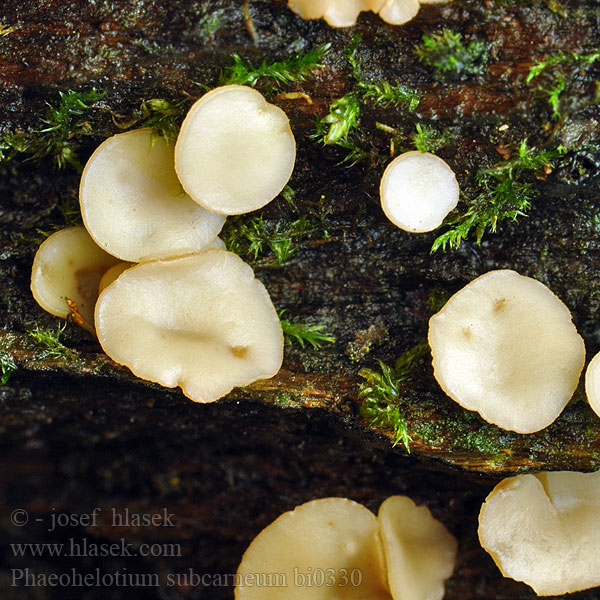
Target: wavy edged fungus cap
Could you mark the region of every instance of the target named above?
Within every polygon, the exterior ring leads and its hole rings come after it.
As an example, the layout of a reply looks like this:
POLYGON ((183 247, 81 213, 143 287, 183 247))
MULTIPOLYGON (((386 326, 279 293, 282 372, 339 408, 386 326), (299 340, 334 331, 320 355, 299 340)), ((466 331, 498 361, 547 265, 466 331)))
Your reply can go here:
POLYGON ((600 416, 600 352, 593 357, 586 370, 585 379, 585 388, 588 401, 591 407, 598 416, 600 416))
POLYGON ((182 125, 175 147, 175 167, 181 184, 191 198, 206 209, 226 215, 242 214, 261 208, 275 198, 282 190, 291 176, 295 163, 296 146, 287 115, 278 107, 268 103, 258 91, 246 86, 230 85, 217 88, 201 97, 190 109, 182 125))
POLYGON ((481 509, 479 517, 479 537, 482 546, 491 556, 503 575, 530 585, 539 596, 566 594, 600 585, 600 553, 599 549, 600 529, 600 473, 583 473, 562 471, 522 475, 506 479, 497 485, 487 498, 481 509))
POLYGON ((183 192, 173 167, 173 151, 161 137, 153 140, 151 129, 140 129, 112 136, 103 142, 90 157, 83 171, 80 184, 80 205, 85 226, 98 245, 121 260, 135 262, 195 252, 203 249, 214 240, 224 224, 225 217, 202 208, 183 192))
POLYGON ((585 345, 573 324, 569 310, 559 298, 540 282, 510 270, 496 270, 478 277, 450 298, 444 308, 429 320, 429 342, 433 358, 434 375, 445 393, 466 409, 477 411, 485 420, 505 429, 521 433, 532 433, 550 425, 562 411, 576 389, 585 359, 585 345))
POLYGON ((99 283, 105 272, 118 262, 116 258, 108 254, 97 246, 83 226, 77 226, 58 231, 47 238, 39 247, 33 261, 31 280, 31 290, 35 299, 42 308, 53 315, 66 319, 71 313, 67 300, 75 303, 78 312, 83 321, 78 323, 87 330, 94 334, 94 309, 99 291, 99 283))
POLYGON ((448 213, 456 207, 459 197, 459 187, 454 173, 444 160, 433 154, 410 151, 397 157, 386 167, 380 183, 380 197, 382 208, 388 219, 398 227, 408 232, 419 233, 429 232, 439 227, 448 213))
POLYGON ((280 368, 283 357, 283 336, 280 321, 264 285, 255 278, 252 269, 233 253, 215 249, 185 256, 140 264, 125 271, 101 293, 96 306, 96 327, 99 341, 107 355, 117 362, 130 368, 135 375, 168 387, 181 386, 185 395, 197 402, 211 402, 227 394, 233 387, 246 385, 256 380, 274 376, 280 368))
POLYGON ((456 541, 440 522, 434 519, 426 507, 417 507, 409 498, 397 496, 386 499, 381 506, 377 517, 365 507, 345 498, 325 498, 306 503, 282 515, 260 533, 250 545, 243 557, 238 572, 238 582, 255 573, 281 573, 287 585, 284 595, 280 588, 237 586, 235 600, 268 600, 272 599, 303 600, 310 598, 344 600, 441 600, 444 594, 444 581, 453 572, 457 546, 456 541), (297 577, 296 574, 325 573, 329 576, 320 580, 297 577))
POLYGON ((441 522, 435 519, 426 506, 417 506, 410 498, 402 496, 394 496, 385 500, 380 507, 378 515, 381 536, 388 572, 388 582, 393 600, 442 600, 445 593, 444 581, 454 572, 457 550, 457 541, 441 522))

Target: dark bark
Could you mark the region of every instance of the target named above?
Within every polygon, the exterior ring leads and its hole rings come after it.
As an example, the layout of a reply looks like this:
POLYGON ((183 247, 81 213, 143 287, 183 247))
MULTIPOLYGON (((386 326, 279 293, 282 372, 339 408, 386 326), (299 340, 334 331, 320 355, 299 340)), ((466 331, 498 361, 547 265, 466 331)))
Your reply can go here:
MULTIPOLYGON (((320 22, 304 23, 278 2, 252 2, 249 9, 257 39, 250 38, 240 2, 54 1, 39 3, 6 0, 0 10, 0 23, 15 28, 0 38, 0 135, 40 130, 48 103, 57 105, 59 91, 97 89, 106 94, 85 116, 89 134, 76 139, 81 160, 138 110, 142 100, 197 98, 203 91, 197 84, 213 86, 235 52, 253 61, 285 58, 327 41, 333 45, 320 71, 280 91, 301 91, 313 100, 283 98, 265 82, 258 86, 288 113, 298 144, 298 163, 291 181, 297 212, 281 198, 262 211, 266 219, 291 221, 303 214, 323 216, 322 226, 280 267, 269 254, 255 266, 279 310, 287 307, 290 319, 324 324, 338 341, 317 351, 287 346, 283 371, 270 382, 258 382, 211 406, 195 405, 177 392, 140 381, 108 359, 88 334, 69 323, 63 342, 80 353, 78 359, 48 359, 25 333, 35 325, 57 326, 29 296, 29 276, 34 248, 18 238, 65 223, 58 206, 76 193, 78 174, 73 170, 57 171, 51 158, 25 161, 17 156, 3 168, 0 235, 1 347, 20 368, 0 391, 0 484, 3 569, 0 574, 3 598, 84 598, 82 590, 11 587, 11 569, 30 567, 38 572, 85 571, 159 573, 164 583, 169 572, 233 573, 251 538, 279 514, 304 501, 325 496, 349 496, 374 509, 390 494, 406 494, 427 505, 460 539, 459 565, 447 588, 447 598, 533 598, 527 586, 503 579, 475 539, 479 504, 500 476, 531 470, 556 469, 595 470, 600 464, 600 422, 587 406, 582 386, 555 425, 529 437, 505 432, 466 413, 443 395, 433 378, 429 359, 421 359, 401 389, 401 404, 412 439, 410 457, 401 446, 392 447, 392 432, 373 429, 358 413, 358 370, 381 359, 390 364, 403 352, 426 339, 430 296, 450 294, 489 269, 510 268, 543 281, 570 307, 590 357, 600 349, 598 263, 600 132, 598 106, 582 106, 592 96, 600 62, 572 76, 562 100, 567 116, 556 125, 543 92, 525 81, 530 65, 556 52, 587 54, 600 47, 600 12, 594 0, 570 2, 565 17, 550 10, 551 2, 477 2, 466 0, 424 7, 412 23, 394 28, 365 13, 351 30, 332 30, 320 22), (468 198, 477 168, 498 162, 526 137, 532 146, 568 145, 571 152, 542 179, 530 178, 538 193, 527 218, 504 222, 478 246, 471 238, 453 252, 429 254, 436 234, 410 235, 393 228, 378 207, 378 180, 389 157, 389 135, 376 127, 378 122, 398 129, 408 149, 417 122, 455 133, 456 141, 438 151, 455 169, 468 198), (343 52, 357 32, 363 36, 358 52, 370 80, 398 81, 419 91, 422 100, 416 112, 364 103, 359 141, 370 157, 352 167, 338 164, 345 152, 312 139, 315 119, 326 114, 330 103, 356 86, 343 52), (448 28, 488 43, 491 55, 483 75, 438 82, 412 52, 422 35, 448 28), (114 557, 108 560, 16 557, 9 542, 64 542, 85 537, 92 541, 180 543, 182 557, 114 557), (120 513, 173 513, 176 527, 111 527, 112 507, 120 513), (99 506, 97 526, 72 526, 46 532, 53 514, 87 515, 99 506), (20 528, 10 526, 11 510, 27 509, 31 522, 20 528)), ((231 588, 164 587, 160 590, 85 590, 88 598, 231 598, 231 588)), ((593 591, 571 597, 593 598, 593 591)))

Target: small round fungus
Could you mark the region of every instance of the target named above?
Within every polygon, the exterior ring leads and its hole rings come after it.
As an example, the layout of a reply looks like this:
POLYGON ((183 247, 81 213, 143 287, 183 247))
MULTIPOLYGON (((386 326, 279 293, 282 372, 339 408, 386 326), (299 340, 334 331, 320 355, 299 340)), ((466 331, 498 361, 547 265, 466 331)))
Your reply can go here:
POLYGON ((457 546, 456 541, 440 522, 434 519, 426 507, 417 507, 408 497, 395 496, 384 501, 377 516, 360 504, 344 498, 326 498, 306 503, 282 515, 257 536, 244 555, 238 571, 238 581, 242 582, 253 573, 277 573, 282 575, 280 586, 271 588, 240 586, 236 587, 236 600, 329 600, 441 600, 444 594, 444 581, 453 571, 457 546), (314 577, 320 573, 328 573, 328 579, 314 577))
POLYGON ((136 262, 195 252, 203 249, 214 240, 224 224, 225 217, 202 208, 183 192, 174 170, 173 151, 161 137, 153 140, 151 129, 140 129, 110 137, 99 146, 88 161, 81 177, 80 190, 80 205, 85 226, 100 247, 124 261, 136 262))
POLYGON ((259 92, 249 87, 233 85, 217 88, 206 94, 193 105, 183 123, 175 147, 175 167, 182 185, 191 198, 209 210, 226 215, 241 214, 261 208, 276 197, 285 186, 291 175, 294 167, 296 148, 294 139, 287 116, 279 107, 269 104, 259 92))
POLYGON ((34 258, 31 279, 31 290, 35 299, 42 308, 54 315, 65 319, 72 313, 67 301, 73 302, 83 322, 79 322, 87 331, 94 332, 94 307, 98 296, 99 282, 106 271, 118 262, 116 258, 108 254, 98 247, 83 227, 79 226, 58 231, 47 238, 40 246, 34 258))
POLYGON ((402 496, 394 496, 385 500, 379 509, 378 518, 380 525, 380 531, 388 572, 388 582, 393 600, 442 600, 445 593, 444 581, 451 576, 454 569, 457 550, 457 541, 448 531, 443 524, 434 518, 426 506, 417 506, 410 498, 402 496))
POLYGON ((101 293, 96 308, 96 327, 99 340, 106 354, 118 363, 128 366, 135 375, 168 387, 181 386, 185 395, 197 402, 211 402, 227 394, 233 387, 246 385, 256 380, 271 377, 279 371, 283 357, 283 336, 280 321, 263 284, 255 278, 252 269, 233 253, 212 249, 201 253, 140 264, 125 271, 101 293))
POLYGON ((585 383, 586 394, 591 407, 598 416, 600 416, 600 352, 593 357, 586 370, 585 383))
POLYGON ((448 213, 456 207, 459 197, 459 187, 454 173, 445 161, 433 154, 411 151, 400 155, 391 162, 384 171, 380 186, 380 197, 383 210, 390 221, 403 230, 415 233, 429 232, 439 227, 448 213))
POLYGON ((519 433, 531 433, 549 426, 562 411, 575 391, 585 360, 585 346, 572 321, 570 312, 560 299, 540 282, 510 270, 497 270, 480 276, 454 295, 439 313, 433 316, 429 323, 429 341, 433 358, 434 376, 446 394, 466 409, 477 411, 486 421, 519 433))
POLYGON ((503 480, 488 496, 479 514, 479 539, 484 549, 490 554, 504 576, 529 584, 539 596, 559 595, 600 586, 600 473, 583 473, 563 471, 521 475, 503 480))

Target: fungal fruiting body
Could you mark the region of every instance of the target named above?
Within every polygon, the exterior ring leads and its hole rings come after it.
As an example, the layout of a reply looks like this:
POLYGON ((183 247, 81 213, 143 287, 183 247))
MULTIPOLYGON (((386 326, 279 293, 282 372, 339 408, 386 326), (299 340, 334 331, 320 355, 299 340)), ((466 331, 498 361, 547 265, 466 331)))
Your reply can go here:
POLYGON ((379 527, 388 573, 388 583, 393 600, 441 600, 444 595, 444 581, 453 573, 458 543, 441 522, 433 518, 427 506, 417 506, 410 498, 402 496, 393 496, 383 502, 378 512, 379 527))
POLYGON ((214 89, 202 97, 192 106, 183 123, 175 147, 175 167, 181 184, 189 196, 199 204, 209 210, 226 215, 241 214, 261 208, 276 197, 282 190, 291 176, 295 160, 296 146, 287 115, 278 107, 268 103, 259 92, 249 87, 234 85, 229 85, 214 89))
POLYGON ((235 593, 236 600, 441 600, 444 594, 444 581, 453 572, 457 547, 456 541, 440 522, 434 519, 426 507, 419 507, 406 497, 395 496, 387 499, 381 506, 377 517, 364 506, 345 498, 327 498, 311 501, 283 514, 257 536, 246 551, 238 569, 237 580, 242 582, 253 573, 276 573, 281 575, 279 585, 270 587, 237 586, 235 593), (318 580, 309 577, 311 573, 322 573, 326 576, 318 580))
POLYGON ((600 416, 600 352, 593 357, 586 370, 585 381, 585 388, 588 401, 591 407, 598 416, 600 416))
POLYGON ((349 27, 355 25, 360 12, 369 11, 376 13, 386 22, 393 25, 400 25, 409 21, 417 15, 421 4, 444 2, 449 0, 307 0, 288 0, 288 7, 295 13, 303 19, 308 20, 323 18, 331 27, 349 27))
POLYGON ((263 587, 237 586, 235 592, 235 600, 305 600, 311 598, 390 600, 386 587, 376 516, 362 505, 346 498, 325 498, 306 503, 280 516, 257 536, 246 551, 238 570, 238 579, 243 581, 250 573, 275 573, 284 575, 286 587, 263 587), (305 575, 319 570, 333 574, 333 579, 325 586, 311 586, 300 578, 300 574, 305 575), (355 573, 361 574, 357 580, 355 573))
POLYGON ((439 313, 431 317, 429 325, 429 343, 432 351, 434 375, 445 393, 465 408, 477 411, 486 421, 519 433, 532 433, 549 425, 558 417, 576 389, 585 359, 585 346, 571 319, 571 314, 562 301, 540 282, 509 270, 497 270, 480 276, 454 295, 439 313))
POLYGON ((106 271, 100 280, 98 288, 100 293, 107 287, 117 279, 124 271, 133 266, 133 264, 128 262, 119 262, 113 266, 106 271))
POLYGON ((175 173, 172 150, 161 137, 153 138, 151 129, 141 129, 113 136, 104 141, 89 158, 82 175, 80 185, 80 205, 85 226, 98 245, 121 260, 136 262, 200 251, 214 240, 224 224, 225 217, 202 208, 184 193, 175 173))
POLYGON ((186 396, 197 402, 211 402, 227 394, 232 388, 275 375, 281 366, 283 355, 283 336, 280 322, 266 289, 254 276, 253 270, 236 255, 222 250, 208 250, 201 253, 140 264, 125 271, 101 293, 96 306, 95 318, 98 338, 106 354, 118 363, 128 366, 135 375, 168 387, 180 386, 186 396))
POLYGON ((494 488, 483 505, 479 517, 479 536, 481 544, 492 557, 504 576, 527 583, 541 596, 564 594, 600 586, 600 473, 563 472, 520 475, 504 480, 494 488))
POLYGON ((380 185, 380 197, 382 208, 388 219, 398 227, 406 231, 416 233, 429 232, 439 227, 448 213, 456 207, 459 197, 459 187, 454 173, 445 161, 433 154, 411 151, 396 157, 385 169, 380 185))
POLYGON ((58 231, 47 238, 39 247, 33 261, 31 280, 31 290, 35 299, 42 308, 54 315, 66 319, 74 309, 83 320, 78 323, 89 331, 94 333, 94 307, 99 291, 99 283, 105 272, 119 261, 113 256, 105 252, 95 244, 84 227, 78 226, 58 231))

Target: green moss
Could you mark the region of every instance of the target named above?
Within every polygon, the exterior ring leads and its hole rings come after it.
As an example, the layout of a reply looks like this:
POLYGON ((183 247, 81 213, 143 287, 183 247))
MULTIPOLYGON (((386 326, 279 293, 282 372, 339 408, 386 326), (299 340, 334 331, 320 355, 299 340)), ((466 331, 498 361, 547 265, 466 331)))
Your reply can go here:
POLYGON ((300 241, 309 237, 316 229, 316 225, 307 215, 292 221, 266 219, 262 216, 240 216, 228 219, 221 236, 226 245, 227 249, 255 263, 270 251, 278 265, 288 261, 299 246, 300 241))
POLYGON ((416 126, 416 133, 413 134, 413 143, 416 149, 420 152, 427 153, 425 152, 434 153, 441 148, 454 141, 456 136, 452 133, 448 131, 439 131, 430 126, 417 123, 416 126))
POLYGON ((200 38, 205 41, 213 40, 216 34, 223 26, 223 19, 226 15, 226 11, 223 9, 215 9, 217 10, 207 12, 202 16, 196 25, 195 29, 198 33, 200 38))
POLYGON ((371 426, 392 429, 394 433, 394 447, 401 441, 410 454, 410 444, 412 440, 404 414, 401 408, 400 384, 409 378, 415 360, 429 353, 429 346, 425 343, 416 346, 403 353, 392 368, 379 360, 380 372, 365 367, 359 371, 358 375, 366 381, 359 386, 359 413, 368 420, 371 426))
POLYGON ((460 215, 448 218, 447 224, 451 227, 435 240, 431 251, 455 249, 474 231, 477 243, 480 243, 486 231, 495 232, 499 222, 506 219, 515 220, 526 215, 532 200, 537 193, 532 184, 522 179, 527 172, 538 172, 551 164, 552 160, 562 155, 562 149, 553 150, 530 148, 527 144, 527 140, 523 140, 519 146, 516 156, 507 161, 503 161, 490 168, 480 170, 475 177, 479 192, 468 203, 468 210, 460 215))
POLYGON ((415 55, 425 64, 433 68, 435 78, 440 79, 463 79, 470 76, 476 76, 483 73, 488 59, 487 43, 477 40, 471 40, 467 44, 463 43, 461 34, 444 28, 441 34, 424 34, 421 43, 415 47, 415 55))
POLYGON ((356 83, 356 87, 358 94, 363 101, 369 100, 374 104, 383 104, 387 106, 393 106, 397 108, 404 108, 410 111, 416 110, 419 104, 419 96, 416 91, 406 86, 399 83, 392 84, 385 81, 377 81, 375 82, 367 80, 363 72, 363 67, 358 54, 358 49, 362 38, 357 34, 346 49, 346 56, 352 71, 352 75, 356 83))
POLYGON ((357 96, 354 94, 348 94, 335 101, 330 105, 328 114, 320 119, 317 124, 316 136, 322 140, 323 144, 330 145, 347 143, 348 135, 359 126, 360 106, 357 96))
POLYGON ((298 343, 303 349, 306 344, 310 344, 316 350, 320 349, 323 343, 335 343, 336 338, 324 331, 325 325, 316 325, 294 322, 281 318, 286 311, 286 309, 279 312, 280 321, 285 339, 288 343, 298 343))
POLYGON ((79 354, 75 351, 66 347, 60 342, 60 338, 65 329, 66 324, 56 326, 58 327, 54 330, 37 326, 33 329, 26 332, 29 336, 35 340, 40 348, 42 357, 45 358, 56 358, 68 360, 79 360, 79 354))
POLYGON ((582 54, 575 52, 569 54, 559 53, 552 55, 541 61, 539 61, 530 67, 527 79, 527 83, 540 76, 543 72, 553 66, 570 64, 579 67, 593 64, 600 59, 600 51, 595 51, 588 54, 582 54))
POLYGON ((138 114, 128 121, 123 123, 114 122, 120 129, 143 128, 150 128, 153 132, 154 139, 158 136, 163 137, 168 145, 173 145, 177 138, 181 124, 189 107, 189 99, 172 100, 160 99, 156 98, 142 101, 138 114))
POLYGON ((449 299, 451 295, 451 293, 445 290, 440 290, 434 287, 429 293, 426 301, 427 307, 430 312, 434 314, 438 312, 442 309, 449 299))
POLYGON ((291 393, 285 392, 281 392, 277 395, 276 399, 276 403, 280 406, 283 407, 293 405, 294 403, 294 398, 291 393))
POLYGON ((220 83, 222 85, 236 84, 241 85, 256 86, 259 81, 265 79, 276 86, 283 84, 288 84, 304 80, 311 71, 322 67, 321 61, 329 50, 331 44, 324 44, 316 47, 305 54, 292 57, 282 61, 274 61, 263 60, 257 67, 236 54, 232 55, 234 64, 226 69, 220 83))
POLYGON ((41 121, 41 129, 28 134, 9 134, 0 139, 0 164, 9 162, 18 155, 25 155, 34 159, 51 156, 59 168, 64 168, 67 164, 81 171, 82 166, 78 159, 77 152, 79 146, 78 139, 92 133, 90 124, 83 118, 86 111, 102 98, 103 94, 94 89, 87 91, 77 91, 59 92, 60 100, 57 106, 49 104, 46 117, 41 121))
POLYGON ((342 162, 354 164, 370 155, 364 149, 359 136, 352 136, 358 133, 362 105, 366 103, 375 105, 380 104, 413 111, 419 106, 419 95, 415 90, 398 83, 393 84, 385 81, 370 81, 365 78, 358 52, 361 36, 357 35, 345 51, 355 84, 355 90, 332 102, 329 108, 328 114, 317 121, 314 137, 321 140, 324 145, 336 145, 347 150, 347 154, 342 162))
POLYGON ((579 98, 576 92, 570 90, 570 82, 581 81, 588 68, 600 59, 600 51, 595 51, 588 54, 582 54, 575 52, 567 54, 560 52, 550 56, 538 62, 531 66, 526 80, 528 84, 534 80, 538 81, 538 90, 547 97, 547 101, 552 110, 552 119, 556 121, 562 120, 567 114, 571 114, 583 108, 600 102, 600 87, 596 81, 595 93, 592 98, 579 98))
POLYGON ((18 368, 15 361, 13 357, 10 353, 7 348, 2 347, 0 350, 0 385, 6 385, 12 375, 18 368))

